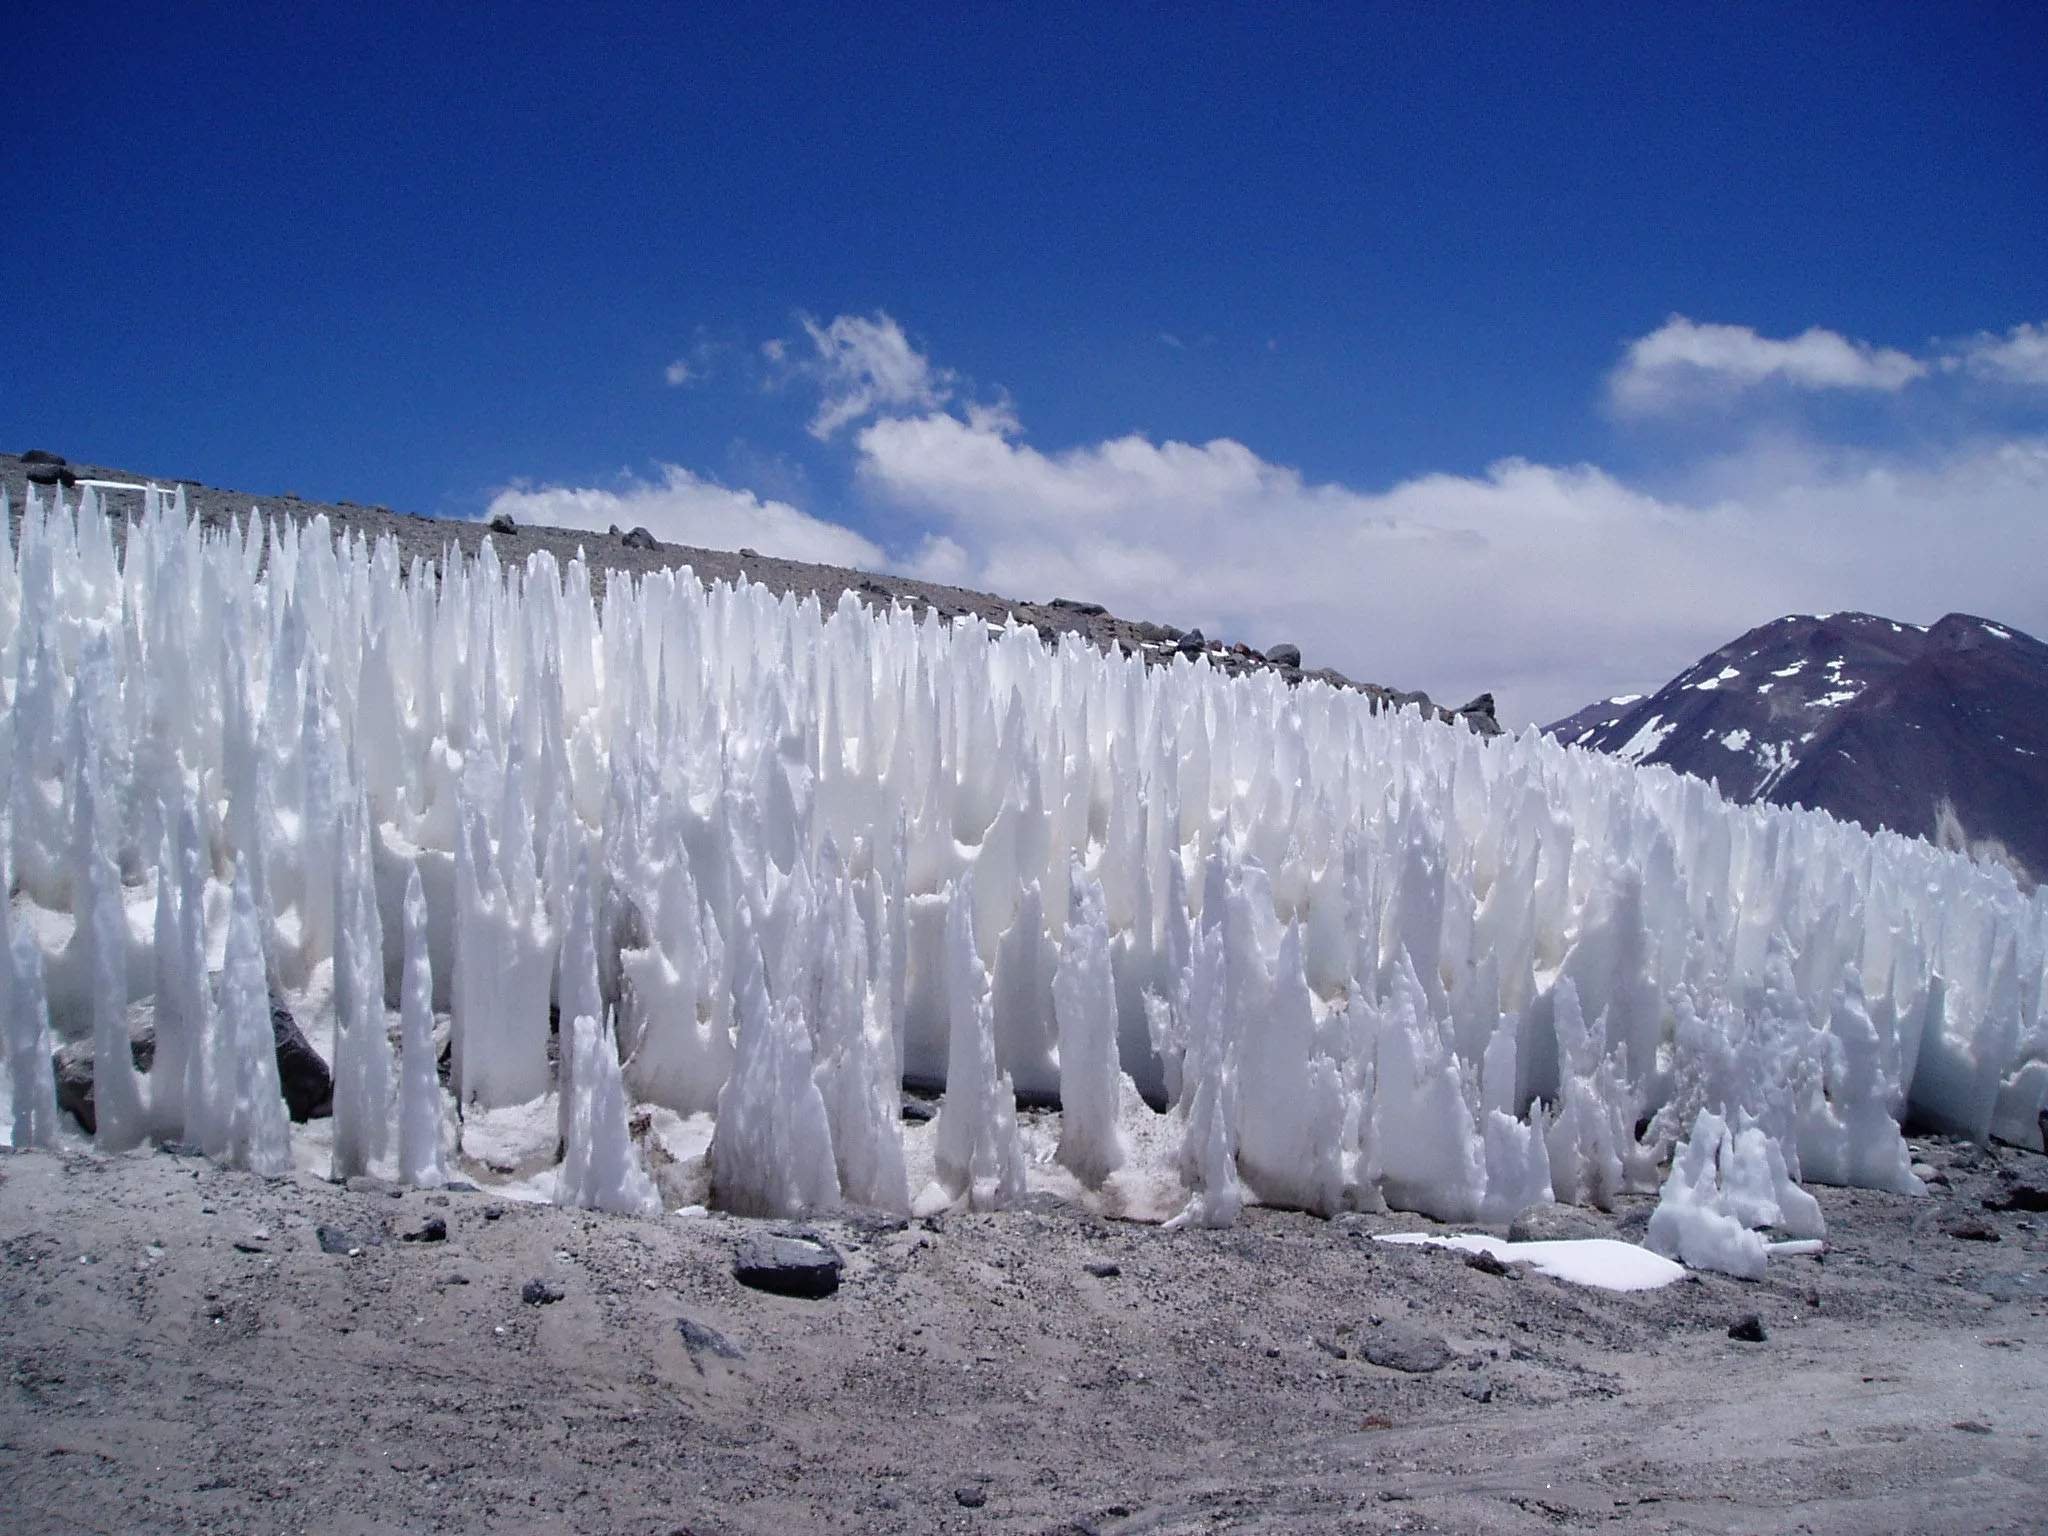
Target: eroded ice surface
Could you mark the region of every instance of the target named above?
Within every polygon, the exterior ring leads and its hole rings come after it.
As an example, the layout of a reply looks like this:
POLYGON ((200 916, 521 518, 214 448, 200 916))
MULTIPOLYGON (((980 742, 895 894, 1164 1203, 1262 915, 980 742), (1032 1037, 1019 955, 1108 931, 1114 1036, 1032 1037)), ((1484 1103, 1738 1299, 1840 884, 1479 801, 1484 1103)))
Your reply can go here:
POLYGON ((2042 986, 2048 900, 1967 859, 1800 811, 1726 805, 1708 785, 1525 736, 1487 741, 1325 686, 1043 645, 1035 632, 700 583, 686 570, 593 586, 581 561, 461 559, 404 568, 396 546, 285 519, 205 532, 162 496, 117 540, 92 493, 76 504, 33 502, 0 557, 0 745, 8 890, 0 983, 9 1132, 18 1145, 63 1135, 46 1091, 49 1042, 116 1039, 132 1003, 155 1004, 157 1069, 110 1075, 103 1142, 186 1136, 228 1162, 494 1181, 511 1191, 628 1211, 709 1203, 779 1215, 826 1206, 1003 1206, 1040 1191, 1139 1219, 1226 1224, 1249 1201, 1315 1210, 1409 1208, 1449 1221, 1497 1221, 1550 1196, 1593 1203, 1663 1187, 1673 1249, 1725 1247, 1746 1268, 1807 1177, 1911 1189, 1901 1118, 1973 1136, 2032 1126, 2048 1084, 2042 986), (311 1131, 282 1121, 263 1004, 281 994, 337 1068, 336 1120, 311 1131), (905 1132, 899 1089, 947 1086, 937 1123, 905 1132))

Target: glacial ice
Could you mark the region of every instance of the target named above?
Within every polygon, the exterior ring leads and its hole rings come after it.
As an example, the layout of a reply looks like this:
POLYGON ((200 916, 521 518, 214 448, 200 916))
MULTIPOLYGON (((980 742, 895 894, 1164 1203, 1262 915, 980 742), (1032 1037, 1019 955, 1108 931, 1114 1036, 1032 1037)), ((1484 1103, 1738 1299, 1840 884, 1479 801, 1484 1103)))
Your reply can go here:
POLYGON ((219 1159, 275 1174, 292 1166, 269 1008, 287 1001, 335 1067, 332 1167, 433 1184, 507 1156, 529 1188, 608 1210, 646 1210, 677 1189, 743 1213, 1010 1206, 1041 1189, 1123 1214, 1227 1225, 1248 1201, 1325 1212, 1406 1208, 1451 1221, 1499 1222, 1550 1197, 1593 1204, 1662 1188, 1652 1240, 1687 1259, 1754 1271, 1768 1231, 1818 1231, 1801 1179, 1912 1192, 1902 1122, 1968 1135, 2030 1134, 2048 1089, 2048 897, 1960 856, 1795 809, 1729 806, 1706 784, 1523 735, 1488 741, 1323 685, 1046 645, 1032 629, 700 581, 686 569, 599 582, 581 559, 503 565, 494 546, 425 563, 316 518, 203 527, 163 492, 136 519, 111 519, 92 493, 30 501, 0 552, 0 851, 10 893, 0 991, 12 1141, 60 1137, 45 1068, 52 1040, 94 1042, 102 1147, 182 1137, 219 1159), (129 1063, 131 1009, 153 1004, 158 1052, 146 1078, 129 1063), (902 1086, 947 1090, 934 1125, 905 1126, 902 1086), (650 1123, 710 1127, 680 1171, 650 1123))

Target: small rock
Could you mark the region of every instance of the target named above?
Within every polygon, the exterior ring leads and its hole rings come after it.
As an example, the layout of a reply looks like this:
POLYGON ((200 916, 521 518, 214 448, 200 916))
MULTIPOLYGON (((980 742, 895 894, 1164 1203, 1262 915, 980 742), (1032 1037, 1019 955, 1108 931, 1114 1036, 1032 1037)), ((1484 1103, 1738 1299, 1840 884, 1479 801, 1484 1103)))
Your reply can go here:
POLYGON ((1980 1421, 1967 1419, 1953 1423, 1952 1428, 1962 1432, 1980 1435, 1988 1435, 1993 1433, 1991 1427, 1980 1421))
POLYGON ((521 1301, 530 1306, 542 1306, 551 1305, 564 1299, 565 1292, 542 1279, 536 1278, 526 1282, 521 1291, 521 1301))
POLYGON ((1201 630, 1197 628, 1184 633, 1176 642, 1175 649, 1180 654, 1192 655, 1200 653, 1205 647, 1207 643, 1201 630))
POLYGON ((1121 1273, 1120 1267, 1117 1263, 1108 1261, 1091 1261, 1084 1266, 1086 1273, 1097 1279, 1117 1278, 1121 1273))
POLYGON ((1465 1254, 1465 1261, 1468 1267, 1486 1274, 1502 1277, 1512 1276, 1513 1272, 1510 1266, 1493 1253, 1481 1250, 1465 1254))
POLYGON ((927 1123, 935 1117, 936 1107, 931 1101, 904 1094, 901 1106, 901 1120, 913 1123, 927 1123))
POLYGON ((743 559, 756 559, 760 558, 758 551, 750 547, 741 547, 737 552, 738 556, 743 559))
POLYGON ((624 547, 638 550, 649 551, 658 549, 660 544, 645 526, 635 526, 623 536, 622 543, 624 547))
POLYGON ((489 519, 487 526, 490 532, 509 536, 518 533, 517 522, 508 514, 500 513, 489 519))
POLYGON ((493 1222, 501 1219, 505 1213, 505 1207, 498 1205, 490 1205, 485 1207, 482 1213, 485 1220, 493 1222))
POLYGON ((1361 1352, 1372 1364, 1412 1374, 1427 1374, 1441 1369, 1451 1360, 1451 1352, 1443 1337, 1401 1320, 1388 1320, 1364 1336, 1361 1352))
POLYGON ((1298 668, 1302 665, 1302 654, 1298 646, 1290 643, 1280 643, 1268 648, 1265 653, 1266 660, 1274 665, 1298 668))
POLYGON ((1086 617, 1105 616, 1108 610, 1103 604, 1064 598, 1056 598, 1049 601, 1045 606, 1086 617))
POLYGON ((984 1507, 987 1501, 986 1490, 976 1486, 964 1486, 954 1490, 954 1496, 959 1505, 965 1508, 976 1509, 984 1507))
POLYGON ((742 1245, 734 1263, 734 1277, 744 1285, 771 1293, 804 1299, 821 1299, 834 1293, 839 1285, 845 1262, 829 1244, 818 1238, 760 1234, 749 1237, 742 1245))
POLYGON ((687 1317, 677 1319, 677 1329, 692 1357, 707 1353, 722 1359, 737 1361, 744 1359, 744 1352, 727 1337, 715 1329, 687 1317))
POLYGON ((445 1220, 440 1217, 428 1217, 417 1232, 403 1234, 403 1240, 409 1242, 435 1243, 445 1241, 447 1236, 447 1228, 445 1220))
POLYGON ((2015 1211, 2048 1212, 2048 1183, 2030 1180, 2014 1183, 1996 1195, 1986 1197, 1982 1203, 1987 1210, 2005 1212, 2015 1211))
POLYGON ((2000 1241, 2000 1234, 1988 1224, 1980 1221, 1966 1220, 1952 1224, 1945 1229, 1948 1235, 1957 1240, 1977 1242, 1996 1243, 2000 1241))
POLYGON ((1349 1358, 1349 1350, 1333 1340, 1318 1336, 1314 1340, 1316 1347, 1325 1353, 1338 1360, 1345 1360, 1349 1358))
POLYGON ((1752 1313, 1741 1318, 1727 1328, 1727 1336, 1733 1340, 1752 1343, 1762 1343, 1767 1341, 1768 1335, 1759 1315, 1752 1313))
POLYGON ((316 1226, 316 1236, 320 1249, 327 1254, 341 1256, 353 1256, 361 1253, 361 1245, 351 1234, 340 1228, 323 1224, 316 1226))
POLYGON ((261 1242, 248 1239, 236 1239, 232 1245, 236 1251, 247 1254, 262 1254, 268 1251, 261 1242))
POLYGON ((1460 1393, 1468 1399, 1480 1403, 1490 1403, 1493 1396, 1493 1386, 1489 1378, 1482 1374, 1471 1374, 1460 1385, 1460 1393))

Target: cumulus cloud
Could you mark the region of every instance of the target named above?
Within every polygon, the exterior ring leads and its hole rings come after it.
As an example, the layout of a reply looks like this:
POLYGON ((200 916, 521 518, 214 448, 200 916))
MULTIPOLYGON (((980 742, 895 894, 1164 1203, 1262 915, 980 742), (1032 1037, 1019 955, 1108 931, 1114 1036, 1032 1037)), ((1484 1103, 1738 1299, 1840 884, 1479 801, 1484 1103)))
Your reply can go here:
POLYGON ((869 569, 879 568, 887 562, 882 549, 853 530, 814 517, 785 502, 760 498, 751 491, 724 486, 676 465, 662 465, 658 481, 628 477, 617 489, 516 485, 496 492, 485 516, 504 513, 525 524, 604 531, 614 524, 624 529, 642 525, 662 541, 722 551, 746 547, 783 558, 869 569))
POLYGON ((2048 552, 2039 510, 2048 491, 2048 439, 1972 444, 1929 459, 1843 454, 1794 443, 1764 444, 1706 467, 1686 493, 1654 494, 1598 468, 1505 460, 1478 476, 1428 475, 1375 491, 1312 481, 1228 438, 1195 445, 1131 435, 1048 454, 993 426, 934 412, 873 422, 856 436, 859 476, 872 495, 927 518, 935 535, 914 562, 933 575, 1019 597, 1075 596, 1104 602, 1125 615, 1169 620, 1260 645, 1288 639, 1351 676, 1430 690, 1449 703, 1490 688, 1513 723, 1554 719, 1593 699, 1652 686, 1747 627, 1788 612, 1860 607, 1922 622, 1963 607, 2039 630, 2048 624, 2048 603, 2034 578, 2048 552))
POLYGON ((2002 383, 2048 387, 2048 324, 2021 323, 2002 336, 1984 333, 1959 346, 1945 361, 1948 367, 1961 369, 1973 375, 2002 383))
POLYGON ((673 387, 683 387, 693 382, 696 376, 687 360, 677 359, 668 364, 664 372, 666 383, 673 387))
POLYGON ((880 310, 872 316, 842 314, 823 324, 808 316, 798 316, 811 350, 805 355, 780 340, 764 344, 763 357, 790 376, 810 380, 820 391, 820 403, 808 426, 809 434, 823 442, 848 425, 878 411, 917 411, 942 407, 951 397, 954 378, 949 371, 937 368, 909 340, 899 323, 880 310))
POLYGON ((1697 322, 1675 314, 1658 329, 1631 342, 1609 381, 1610 400, 1624 414, 1648 414, 1676 408, 1704 399, 1723 398, 1770 383, 1802 391, 1844 390, 1894 393, 1930 372, 1928 363, 1905 352, 1858 341, 1816 326, 1788 339, 1767 338, 1748 326, 1697 322))

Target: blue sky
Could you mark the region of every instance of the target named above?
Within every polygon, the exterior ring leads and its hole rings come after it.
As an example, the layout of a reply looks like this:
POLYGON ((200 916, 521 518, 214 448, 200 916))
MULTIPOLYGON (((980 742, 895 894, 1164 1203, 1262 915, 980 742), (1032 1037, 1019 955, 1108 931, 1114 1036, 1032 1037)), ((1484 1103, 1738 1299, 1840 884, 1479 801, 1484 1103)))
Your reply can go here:
POLYGON ((1267 640, 1293 636, 1347 670, 1447 692, 1495 682, 1538 715, 1663 675, 1778 607, 1889 606, 1921 621, 1957 605, 2048 628, 2011 569, 2041 559, 2044 403, 2033 329, 2048 319, 2048 136, 2038 82, 2048 17, 2039 7, 1118 7, 828 8, 370 7, 97 7, 29 7, 38 67, 15 78, 3 151, 18 213, 0 231, 0 423, 19 446, 243 487, 475 516, 511 485, 601 523, 618 504, 701 537, 757 512, 799 552, 845 552, 978 582, 1046 583, 1267 640), (1549 571, 1518 553, 1591 516, 1608 559, 1549 571), (1242 590, 1189 575, 1190 538, 1234 568, 1242 590), (1826 550, 1876 541, 1891 563, 1831 562, 1826 550))

